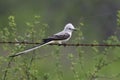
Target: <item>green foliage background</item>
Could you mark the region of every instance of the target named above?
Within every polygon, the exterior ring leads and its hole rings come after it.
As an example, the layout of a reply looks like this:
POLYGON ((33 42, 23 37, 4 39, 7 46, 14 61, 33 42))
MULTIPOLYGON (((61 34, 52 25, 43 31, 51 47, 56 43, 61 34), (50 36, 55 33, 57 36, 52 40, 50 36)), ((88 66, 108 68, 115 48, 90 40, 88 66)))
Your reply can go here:
MULTIPOLYGON (((72 39, 68 43, 73 43, 77 44, 77 43, 110 44, 120 44, 119 36, 120 30, 120 13, 119 9, 120 5, 120 1, 118 0, 112 1, 114 0, 91 0, 93 1, 85 0, 49 0, 51 1, 34 0, 28 1, 30 0, 1 0, 0 3, 0 41, 13 41, 17 42, 21 41, 34 42, 41 42, 41 39, 53 34, 58 31, 63 29, 64 25, 70 22, 77 28, 79 29, 77 32, 73 33, 72 39)), ((97 80, 120 80, 120 73, 119 69, 120 65, 120 47, 85 47, 65 46, 67 47, 61 46, 52 46, 48 45, 24 55, 13 58, 9 58, 8 56, 24 50, 35 45, 13 44, 0 44, 0 79, 3 80, 97 80)))

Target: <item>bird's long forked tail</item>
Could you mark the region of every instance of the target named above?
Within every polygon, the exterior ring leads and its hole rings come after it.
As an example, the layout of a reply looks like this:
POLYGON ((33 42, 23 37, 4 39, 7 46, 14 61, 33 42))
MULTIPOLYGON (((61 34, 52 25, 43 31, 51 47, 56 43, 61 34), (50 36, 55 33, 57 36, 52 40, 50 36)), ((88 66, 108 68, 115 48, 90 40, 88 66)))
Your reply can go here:
POLYGON ((25 54, 29 52, 39 48, 48 44, 52 43, 52 41, 47 42, 43 43, 42 43, 32 48, 25 50, 21 52, 19 52, 8 57, 15 57, 20 55, 25 54))

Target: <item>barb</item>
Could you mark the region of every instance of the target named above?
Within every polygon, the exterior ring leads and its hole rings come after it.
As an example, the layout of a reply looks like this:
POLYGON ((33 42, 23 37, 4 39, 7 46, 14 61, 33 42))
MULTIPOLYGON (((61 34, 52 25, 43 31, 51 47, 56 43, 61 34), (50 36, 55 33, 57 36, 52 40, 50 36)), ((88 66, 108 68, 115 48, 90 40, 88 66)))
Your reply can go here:
MULTIPOLYGON (((78 44, 80 43, 74 44, 69 43, 65 44, 61 44, 53 43, 55 44, 48 44, 51 45, 66 46, 107 46, 105 47, 115 46, 120 47, 120 44, 83 44, 85 43, 78 44)), ((39 44, 41 43, 35 42, 0 42, 0 44, 39 44)))

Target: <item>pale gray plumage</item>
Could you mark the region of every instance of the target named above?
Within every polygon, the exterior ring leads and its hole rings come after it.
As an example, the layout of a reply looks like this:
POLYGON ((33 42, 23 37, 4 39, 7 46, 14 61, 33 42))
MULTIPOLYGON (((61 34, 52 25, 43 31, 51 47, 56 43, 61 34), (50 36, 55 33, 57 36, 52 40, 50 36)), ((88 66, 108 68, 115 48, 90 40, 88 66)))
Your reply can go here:
POLYGON ((52 43, 57 43, 61 44, 62 42, 66 42, 67 41, 71 38, 72 34, 72 33, 75 29, 73 25, 70 23, 69 23, 64 27, 63 31, 60 32, 55 34, 52 36, 48 38, 44 39, 43 38, 43 42, 37 46, 34 47, 21 52, 15 54, 10 56, 11 57, 13 57, 24 54, 39 48, 45 45, 52 43))

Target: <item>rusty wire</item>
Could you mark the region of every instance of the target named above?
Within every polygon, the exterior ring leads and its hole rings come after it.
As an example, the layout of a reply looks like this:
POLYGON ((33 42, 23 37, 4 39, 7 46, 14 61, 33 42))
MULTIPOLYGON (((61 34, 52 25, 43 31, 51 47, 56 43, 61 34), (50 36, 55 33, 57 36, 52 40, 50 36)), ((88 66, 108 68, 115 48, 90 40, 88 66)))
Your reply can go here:
MULTIPOLYGON (((50 44, 48 45, 53 45, 66 46, 107 46, 105 47, 109 46, 107 47, 114 46, 120 47, 120 44, 91 44, 81 43, 73 44, 71 43, 61 44, 53 43, 55 44, 50 44)), ((0 42, 0 44, 41 44, 38 42, 23 42, 25 41, 21 42, 13 42, 9 41, 7 42, 0 42)))

